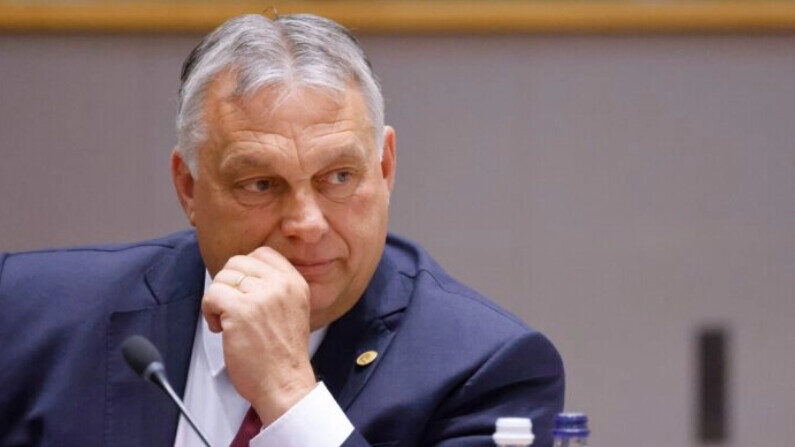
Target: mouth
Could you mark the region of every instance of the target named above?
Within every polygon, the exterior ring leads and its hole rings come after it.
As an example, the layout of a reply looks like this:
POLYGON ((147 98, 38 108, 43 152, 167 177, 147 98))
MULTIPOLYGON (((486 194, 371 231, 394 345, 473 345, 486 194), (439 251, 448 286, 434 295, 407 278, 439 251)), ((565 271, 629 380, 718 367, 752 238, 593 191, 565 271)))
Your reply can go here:
POLYGON ((324 260, 300 260, 290 259, 291 264, 296 268, 302 276, 306 279, 313 277, 319 277, 329 272, 332 268, 335 261, 334 259, 324 260))

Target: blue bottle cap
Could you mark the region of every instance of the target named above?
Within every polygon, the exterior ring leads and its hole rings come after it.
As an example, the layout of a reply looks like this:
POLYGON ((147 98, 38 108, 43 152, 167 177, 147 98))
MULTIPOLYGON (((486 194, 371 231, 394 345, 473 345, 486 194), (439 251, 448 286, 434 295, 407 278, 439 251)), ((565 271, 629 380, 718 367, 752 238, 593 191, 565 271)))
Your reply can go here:
POLYGON ((555 418, 555 427, 552 434, 557 437, 568 438, 581 437, 579 438, 587 437, 590 433, 588 426, 588 419, 586 415, 582 413, 560 413, 555 418))

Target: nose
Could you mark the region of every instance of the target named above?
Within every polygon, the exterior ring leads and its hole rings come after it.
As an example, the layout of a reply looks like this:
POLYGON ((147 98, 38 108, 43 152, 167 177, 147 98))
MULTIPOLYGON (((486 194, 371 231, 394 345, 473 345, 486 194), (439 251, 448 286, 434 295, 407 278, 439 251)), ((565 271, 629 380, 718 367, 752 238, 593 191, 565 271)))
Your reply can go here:
POLYGON ((321 209, 318 204, 313 191, 297 190, 288 195, 283 205, 283 218, 281 224, 281 229, 284 235, 292 240, 298 240, 308 243, 318 243, 329 230, 329 225, 321 209))

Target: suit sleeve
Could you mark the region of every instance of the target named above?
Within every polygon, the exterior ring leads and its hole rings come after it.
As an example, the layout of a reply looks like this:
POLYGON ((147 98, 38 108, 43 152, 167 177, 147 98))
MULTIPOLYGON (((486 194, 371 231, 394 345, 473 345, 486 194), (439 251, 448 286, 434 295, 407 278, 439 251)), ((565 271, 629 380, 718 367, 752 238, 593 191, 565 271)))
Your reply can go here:
MULTIPOLYGON (((508 416, 531 417, 535 439, 532 447, 551 447, 554 416, 563 410, 564 390, 564 374, 562 361, 556 349, 543 335, 537 332, 528 332, 503 345, 458 389, 440 406, 433 420, 429 421, 421 446, 451 447, 494 446, 492 437, 496 418, 508 416)), ((370 445, 358 431, 354 431, 342 445, 346 447, 362 447, 370 445)))
POLYGON ((36 430, 29 424, 25 423, 24 419, 26 408, 30 395, 30 389, 24 379, 35 375, 38 371, 29 365, 28 358, 23 355, 21 351, 18 332, 21 328, 16 323, 14 310, 15 304, 12 300, 7 271, 5 270, 8 253, 0 253, 0 315, 0 377, 3 389, 0 395, 0 445, 35 445, 38 440, 36 430))

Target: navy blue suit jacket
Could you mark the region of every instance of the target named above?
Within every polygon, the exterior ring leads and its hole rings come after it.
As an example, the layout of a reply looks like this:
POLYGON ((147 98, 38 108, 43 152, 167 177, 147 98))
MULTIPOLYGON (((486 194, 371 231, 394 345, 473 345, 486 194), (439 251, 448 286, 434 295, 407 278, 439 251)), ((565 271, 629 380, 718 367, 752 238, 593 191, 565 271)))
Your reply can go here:
MULTIPOLYGON (((180 394, 184 389, 203 288, 205 270, 193 232, 182 232, 157 240, 129 245, 91 247, 0 255, 0 446, 172 446, 178 421, 177 409, 158 389, 134 375, 121 358, 120 345, 129 335, 144 334, 162 351, 169 376, 180 394)), ((499 307, 449 277, 419 246, 389 235, 385 252, 365 293, 351 311, 329 326, 325 339, 312 360, 317 376, 324 381, 357 430, 346 440, 345 446, 490 446, 495 419, 501 416, 532 417, 537 446, 550 447, 552 417, 562 409, 564 382, 561 358, 548 340, 499 307), (380 356, 369 366, 356 366, 355 357, 367 350, 376 350, 380 356)))

